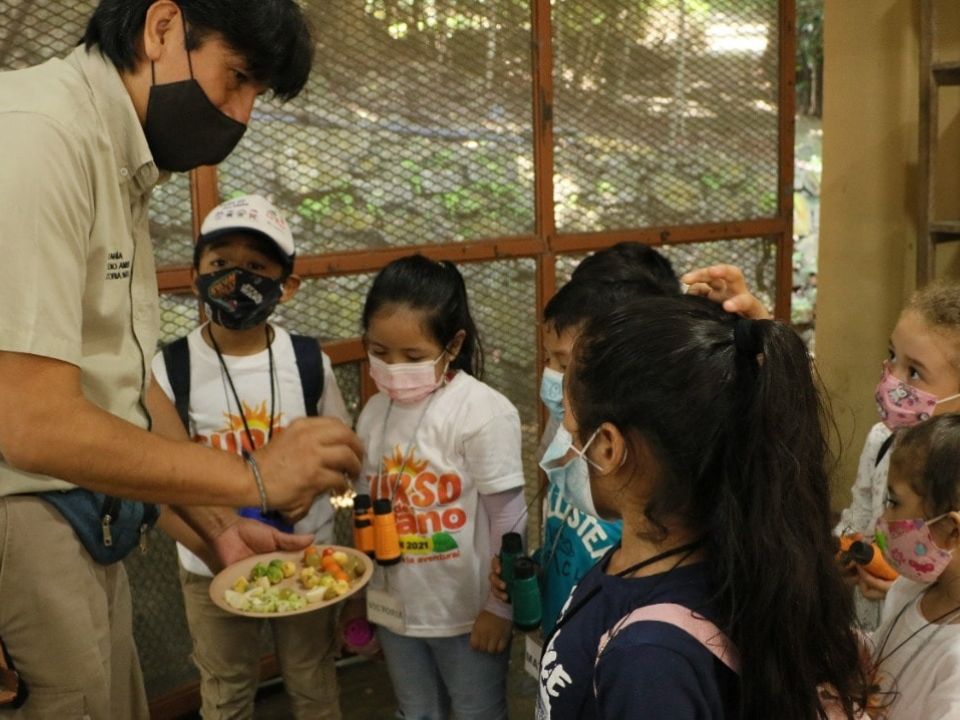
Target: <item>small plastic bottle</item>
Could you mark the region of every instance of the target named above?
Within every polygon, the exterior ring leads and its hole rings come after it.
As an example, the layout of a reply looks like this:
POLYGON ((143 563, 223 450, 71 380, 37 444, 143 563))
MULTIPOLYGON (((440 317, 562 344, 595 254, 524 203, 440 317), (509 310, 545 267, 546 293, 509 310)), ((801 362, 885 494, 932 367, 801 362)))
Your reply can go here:
POLYGON ((515 627, 522 631, 536 630, 540 625, 542 618, 542 605, 538 581, 536 575, 536 565, 529 557, 519 557, 514 564, 514 579, 512 591, 513 619, 515 627))
POLYGON ((362 617, 357 617, 347 622, 343 629, 342 638, 347 649, 354 654, 366 656, 371 656, 377 653, 380 649, 375 632, 375 628, 369 621, 362 617))
POLYGON ((502 580, 506 583, 508 598, 511 594, 514 581, 515 561, 523 556, 522 537, 518 532, 509 532, 502 535, 501 547, 499 558, 500 558, 501 570, 500 575, 502 580))
POLYGON ((852 543, 847 552, 849 558, 862 567, 868 573, 878 578, 886 580, 895 580, 899 574, 887 563, 877 545, 860 540, 852 543))
POLYGON ((401 553, 397 529, 391 500, 387 498, 380 498, 373 502, 374 516, 373 524, 375 539, 375 558, 377 563, 382 566, 389 566, 401 561, 401 553))
POLYGON ((373 523, 374 517, 371 498, 366 494, 359 494, 354 499, 354 528, 353 535, 355 548, 371 557, 375 557, 375 535, 373 523))

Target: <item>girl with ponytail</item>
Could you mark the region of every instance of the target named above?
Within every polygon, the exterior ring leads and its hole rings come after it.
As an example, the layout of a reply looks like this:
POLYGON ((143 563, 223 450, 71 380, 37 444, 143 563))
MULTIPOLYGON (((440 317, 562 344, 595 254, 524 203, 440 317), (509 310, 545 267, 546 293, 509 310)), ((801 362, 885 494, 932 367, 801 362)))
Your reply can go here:
POLYGON ((739 319, 700 297, 662 298, 622 307, 590 322, 577 341, 567 379, 565 425, 573 437, 569 451, 543 468, 568 484, 588 483, 594 506, 602 517, 623 519, 623 540, 580 583, 566 605, 541 659, 538 718, 782 719, 855 718, 863 703, 858 644, 853 632, 850 600, 835 565, 830 526, 824 412, 802 341, 787 327, 772 321, 739 319))

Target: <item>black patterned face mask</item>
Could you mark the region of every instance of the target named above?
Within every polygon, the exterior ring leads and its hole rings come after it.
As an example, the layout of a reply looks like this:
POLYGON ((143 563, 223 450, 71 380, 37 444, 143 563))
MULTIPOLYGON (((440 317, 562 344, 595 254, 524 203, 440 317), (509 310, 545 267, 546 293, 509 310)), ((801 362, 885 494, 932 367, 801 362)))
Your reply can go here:
POLYGON ((207 314, 211 321, 225 328, 233 330, 246 330, 265 322, 273 312, 283 293, 283 284, 281 280, 277 280, 238 268, 227 268, 213 273, 198 275, 197 280, 197 287, 200 298, 204 302, 207 314))
POLYGON ((156 165, 161 170, 180 172, 191 170, 203 165, 216 165, 226 158, 236 146, 245 132, 247 126, 226 115, 211 102, 193 75, 189 51, 187 53, 191 79, 157 85, 153 76, 154 66, 151 62, 152 81, 145 117, 144 132, 156 165))

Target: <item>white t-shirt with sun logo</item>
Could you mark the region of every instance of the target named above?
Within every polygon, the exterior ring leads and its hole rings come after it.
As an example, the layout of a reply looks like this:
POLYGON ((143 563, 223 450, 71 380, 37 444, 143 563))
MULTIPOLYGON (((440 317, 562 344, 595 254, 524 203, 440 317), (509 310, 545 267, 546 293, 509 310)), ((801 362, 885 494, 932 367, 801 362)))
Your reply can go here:
POLYGON ((373 498, 387 497, 395 486, 394 511, 403 554, 401 563, 385 568, 378 567, 370 586, 383 589, 388 580, 390 594, 403 601, 406 635, 417 637, 449 637, 469 633, 490 592, 488 576, 491 553, 490 523, 478 495, 504 492, 524 485, 521 451, 521 432, 518 412, 506 397, 464 372, 457 372, 451 380, 429 397, 415 404, 392 404, 381 392, 370 399, 360 415, 356 428, 366 450, 358 492, 370 491, 373 498), (389 406, 389 416, 384 437, 384 423, 389 406))
MULTIPOLYGON (((275 333, 273 342, 275 397, 272 421, 270 417, 271 393, 268 350, 249 356, 223 356, 242 405, 255 447, 260 447, 267 442, 272 422, 274 437, 294 420, 306 415, 302 388, 290 333, 273 325, 275 333)), ((241 414, 215 352, 203 339, 198 328, 187 337, 190 359, 189 433, 194 442, 240 454, 246 434, 241 414)), ((333 534, 333 510, 328 496, 324 494, 316 499, 307 516, 294 525, 295 532, 316 534, 318 542, 331 542, 333 534)), ((351 421, 335 378, 329 357, 324 353, 322 357, 324 380, 323 391, 318 406, 318 414, 339 418, 349 425, 351 421)), ((198 575, 212 576, 211 571, 201 559, 178 543, 178 555, 183 568, 198 575)), ((162 353, 153 358, 152 369, 157 383, 173 402, 173 394, 162 353)))

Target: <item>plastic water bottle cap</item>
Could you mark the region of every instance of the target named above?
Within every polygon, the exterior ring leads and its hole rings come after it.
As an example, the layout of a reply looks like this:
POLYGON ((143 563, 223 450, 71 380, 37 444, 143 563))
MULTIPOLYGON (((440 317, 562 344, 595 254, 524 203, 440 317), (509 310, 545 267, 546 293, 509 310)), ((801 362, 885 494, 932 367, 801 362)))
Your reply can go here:
POLYGON ((362 648, 371 642, 374 638, 374 630, 372 625, 364 618, 354 618, 347 623, 343 632, 344 639, 348 645, 357 648, 362 648))

